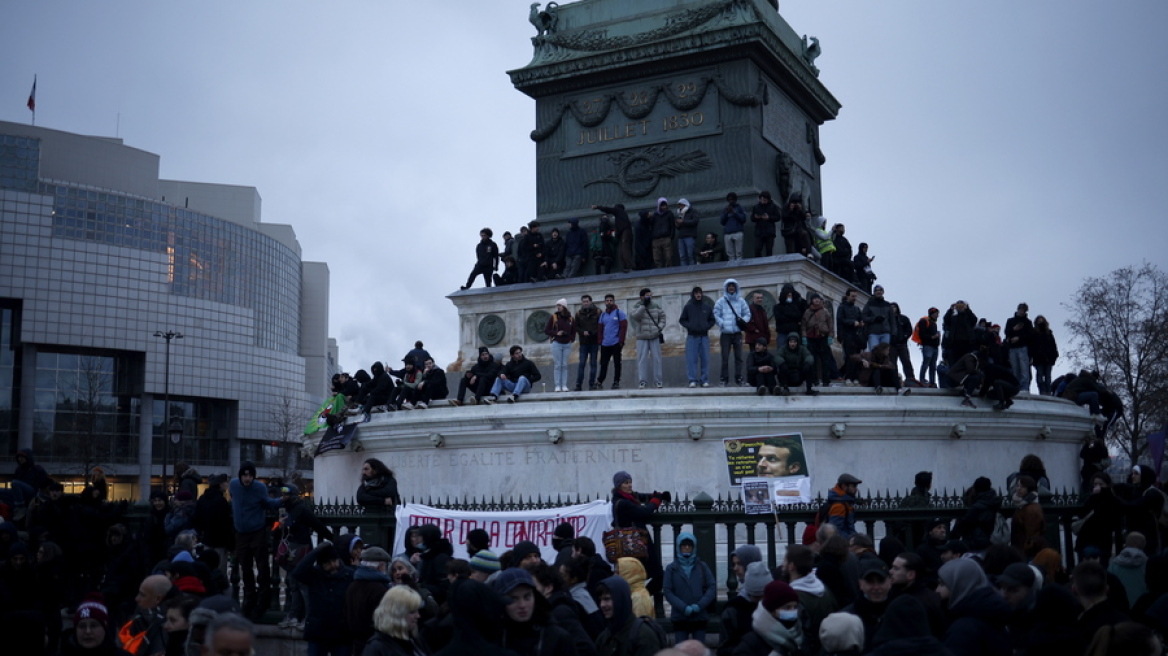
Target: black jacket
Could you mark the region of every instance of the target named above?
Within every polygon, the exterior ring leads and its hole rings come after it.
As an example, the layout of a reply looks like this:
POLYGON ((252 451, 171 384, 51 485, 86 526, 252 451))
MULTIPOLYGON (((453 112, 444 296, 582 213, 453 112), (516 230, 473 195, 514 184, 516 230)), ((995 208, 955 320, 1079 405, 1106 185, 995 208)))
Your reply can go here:
POLYGON ((951 622, 944 639, 944 645, 957 656, 997 656, 1011 653, 1010 639, 1005 627, 1010 618, 1011 608, 1003 598, 987 585, 973 591, 954 608, 950 609, 951 622))
POLYGON ((782 220, 781 211, 778 205, 772 201, 766 204, 759 203, 754 206, 751 212, 751 220, 755 225, 755 238, 772 238, 776 236, 776 224, 782 220))
POLYGON ((319 519, 315 515, 311 502, 302 498, 295 498, 286 506, 287 516, 288 537, 289 541, 297 545, 310 545, 313 530, 323 539, 332 540, 334 536, 330 529, 319 519))
POLYGON ((476 247, 476 264, 481 267, 485 266, 493 268, 491 270, 497 269, 499 261, 499 250, 497 244, 491 239, 484 240, 480 240, 476 247))
POLYGON ((218 486, 210 486, 197 501, 193 521, 193 528, 198 532, 203 543, 210 547, 233 549, 235 541, 235 535, 230 504, 218 486))
POLYGON ((525 357, 518 361, 509 359, 503 367, 502 373, 506 375, 508 380, 517 381, 520 376, 526 376, 531 384, 537 382, 541 379, 541 375, 537 366, 530 360, 525 357))
POLYGON ((360 653, 354 652, 352 656, 414 656, 419 650, 418 645, 423 653, 427 652, 425 646, 421 644, 420 638, 415 638, 413 642, 392 637, 377 631, 367 644, 364 650, 360 653))
POLYGON ((397 482, 393 476, 385 476, 362 483, 355 494, 357 503, 363 506, 378 507, 385 507, 385 499, 392 498, 395 506, 400 504, 400 500, 397 482))
POLYGON ((309 641, 345 644, 351 640, 345 616, 345 595, 353 580, 354 568, 343 564, 331 575, 316 565, 321 549, 318 547, 307 554, 293 570, 292 575, 301 583, 307 587, 308 610, 305 620, 304 639, 309 641))
POLYGON ((671 209, 667 209, 664 213, 656 212, 652 212, 652 239, 667 238, 674 236, 676 217, 671 209))
POLYGON ((371 371, 372 378, 369 384, 369 391, 364 400, 366 409, 375 406, 389 404, 391 394, 394 388, 394 384, 392 379, 388 374, 383 364, 379 361, 372 364, 371 371))
POLYGON ((694 299, 691 292, 691 299, 684 307, 678 322, 687 332, 691 336, 707 336, 709 331, 715 324, 712 305, 694 299))
POLYGON ((808 308, 808 304, 790 283, 784 285, 780 291, 779 297, 772 309, 772 313, 775 323, 775 335, 783 337, 793 332, 802 335, 802 316, 808 308), (792 298, 791 302, 787 302, 788 294, 792 298))

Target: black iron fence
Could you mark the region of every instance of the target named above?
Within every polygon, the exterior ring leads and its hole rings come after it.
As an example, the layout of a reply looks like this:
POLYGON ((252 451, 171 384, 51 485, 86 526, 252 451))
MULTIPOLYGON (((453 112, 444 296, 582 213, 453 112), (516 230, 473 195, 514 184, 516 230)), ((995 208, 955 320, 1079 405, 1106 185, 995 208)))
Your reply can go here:
MULTIPOLYGON (((730 573, 729 554, 742 543, 758 545, 769 567, 777 566, 786 546, 800 543, 803 530, 826 500, 819 496, 813 503, 784 506, 772 514, 747 514, 740 498, 730 497, 713 498, 703 493, 692 498, 686 497, 662 505, 649 524, 656 553, 667 564, 672 556, 672 544, 677 534, 687 528, 697 537, 699 557, 710 565, 731 595, 736 591, 737 581, 730 573)), ((856 529, 878 539, 892 534, 912 549, 923 535, 917 528, 932 519, 943 518, 951 524, 967 512, 961 493, 945 490, 932 496, 929 507, 904 508, 906 495, 884 492, 860 499, 856 505, 856 529)), ((317 500, 315 514, 336 534, 358 534, 368 543, 391 548, 397 528, 393 511, 380 507, 362 507, 349 500, 317 500)), ((1074 566, 1072 523, 1083 511, 1077 491, 1063 490, 1041 499, 1047 527, 1046 544, 1061 552, 1068 571, 1074 566)), ((594 499, 583 496, 568 498, 558 496, 509 499, 467 499, 439 498, 413 499, 406 502, 454 510, 499 512, 544 509, 589 502, 594 499)), ((133 529, 139 527, 146 517, 145 505, 131 507, 124 519, 133 529)), ((281 576, 273 576, 274 598, 280 599, 281 576)), ((659 594, 656 602, 662 618, 663 602, 659 594)), ((1010 517, 1013 508, 1005 507, 1001 513, 1010 517)))

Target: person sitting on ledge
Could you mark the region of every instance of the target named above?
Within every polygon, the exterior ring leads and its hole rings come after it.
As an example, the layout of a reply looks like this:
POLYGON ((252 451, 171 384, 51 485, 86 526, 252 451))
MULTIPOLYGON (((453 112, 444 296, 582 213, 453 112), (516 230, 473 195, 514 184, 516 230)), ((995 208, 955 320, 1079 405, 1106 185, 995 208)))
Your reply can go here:
POLYGON ((470 401, 472 405, 480 403, 485 395, 489 394, 501 369, 501 365, 495 361, 493 356, 487 347, 483 346, 479 348, 478 358, 474 365, 468 370, 460 380, 457 398, 451 401, 451 405, 458 406, 462 405, 468 390, 474 390, 470 401))
POLYGON ((768 340, 764 337, 759 337, 753 345, 753 349, 748 358, 747 373, 749 386, 756 387, 757 395, 762 396, 772 392, 777 395, 783 393, 778 384, 778 370, 774 356, 767 350, 768 340))
POLYGON ((718 242, 717 235, 711 232, 706 234, 704 242, 697 249, 696 257, 699 264, 706 264, 714 262, 721 262, 726 260, 726 254, 723 245, 718 242))
POLYGON ((566 265, 566 259, 567 245, 566 241, 562 238, 562 234, 559 228, 553 228, 551 232, 550 237, 546 244, 546 258, 547 264, 545 273, 543 277, 549 279, 562 279, 566 265))
POLYGON ((407 357, 404 361, 404 365, 402 369, 389 372, 402 381, 393 405, 396 410, 413 409, 413 402, 416 398, 416 388, 420 380, 420 371, 417 367, 413 358, 407 357))
POLYGON ((417 386, 415 406, 418 409, 425 409, 435 400, 445 399, 449 393, 444 369, 436 366, 432 358, 428 358, 424 363, 420 377, 421 381, 417 386))
POLYGON ((778 362, 778 380, 780 387, 778 394, 785 395, 790 393, 790 386, 805 385, 807 395, 817 395, 818 391, 814 390, 812 377, 814 364, 814 357, 808 349, 802 345, 800 337, 798 333, 793 332, 788 334, 785 347, 780 347, 777 351, 776 358, 778 362))
POLYGON ((895 363, 890 356, 890 343, 879 343, 872 351, 864 351, 850 357, 848 365, 852 369, 847 378, 858 380, 861 386, 871 385, 879 395, 885 386, 893 386, 899 394, 900 386, 900 380, 895 367, 895 363))
POLYGON ((503 257, 504 268, 503 273, 494 275, 494 281, 496 286, 502 286, 516 284, 519 280, 519 274, 515 259, 510 256, 503 257))
POLYGON ((511 393, 508 402, 514 403, 519 401, 521 396, 529 390, 534 382, 538 382, 541 378, 541 374, 534 363, 526 359, 521 346, 515 345, 509 349, 511 359, 504 365, 503 370, 492 387, 490 396, 484 398, 488 404, 495 404, 504 391, 511 393))

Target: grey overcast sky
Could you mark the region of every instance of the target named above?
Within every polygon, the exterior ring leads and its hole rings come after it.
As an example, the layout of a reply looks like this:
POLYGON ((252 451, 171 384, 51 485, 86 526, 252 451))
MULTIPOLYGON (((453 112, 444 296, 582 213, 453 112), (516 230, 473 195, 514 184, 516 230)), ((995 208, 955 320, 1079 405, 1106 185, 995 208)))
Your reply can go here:
MULTIPOLYGON (((513 230, 534 216, 534 102, 511 87, 505 72, 531 61, 527 0, 203 2, 8 0, 0 11, 0 119, 23 123, 31 117, 25 106, 34 74, 39 75, 37 125, 71 132, 120 137, 130 146, 159 154, 164 178, 257 186, 263 199, 263 220, 293 225, 307 260, 328 262, 331 272, 330 334, 339 340, 344 368, 354 371, 380 359, 396 363, 419 337, 442 364, 456 359, 457 314, 444 296, 466 280, 480 226, 513 230)), ((868 241, 880 281, 913 319, 963 297, 979 315, 1003 323, 1023 299, 1064 337, 1062 308, 1083 279, 1146 260, 1165 265, 1168 164, 1168 1, 982 0, 847 2, 840 0, 782 0, 781 13, 797 32, 819 37, 821 79, 844 106, 838 119, 822 127, 824 211, 830 222, 846 221, 851 242, 868 241)))

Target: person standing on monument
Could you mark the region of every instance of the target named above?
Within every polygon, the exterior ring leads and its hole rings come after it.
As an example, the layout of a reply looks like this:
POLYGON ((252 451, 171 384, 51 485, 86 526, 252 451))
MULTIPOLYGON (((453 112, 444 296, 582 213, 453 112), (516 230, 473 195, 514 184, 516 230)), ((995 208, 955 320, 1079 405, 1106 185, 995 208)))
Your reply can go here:
POLYGON ((545 257, 545 242, 540 230, 540 222, 534 220, 529 223, 527 235, 523 237, 519 247, 519 254, 521 263, 520 282, 532 282, 547 279, 547 263, 545 257))
POLYGON ((690 202, 684 198, 678 201, 675 223, 677 232, 677 241, 680 266, 691 266, 696 264, 695 253, 699 219, 696 211, 692 209, 690 202))
POLYGON ((570 226, 565 236, 566 247, 565 252, 566 265, 563 274, 563 278, 572 278, 579 274, 588 253, 588 235, 584 229, 579 228, 579 218, 570 218, 568 222, 570 226))
POLYGON ((724 241, 727 257, 732 262, 740 262, 743 258, 744 229, 746 222, 745 210, 738 203, 737 193, 731 192, 726 195, 727 204, 722 212, 720 220, 724 230, 724 241))
POLYGON ((782 215, 782 223, 781 232, 784 238, 786 253, 810 256, 809 241, 806 234, 806 214, 800 194, 794 193, 788 199, 788 204, 782 215))
POLYGON ((653 268, 659 269, 669 267, 672 261, 672 242, 675 231, 676 215, 670 210, 668 202, 664 196, 657 199, 657 208, 652 218, 652 250, 653 268))
POLYGON ((720 342, 722 359, 721 376, 721 384, 724 388, 729 385, 729 353, 733 350, 735 366, 735 385, 741 386, 744 381, 743 359, 742 352, 743 328, 751 315, 749 305, 738 295, 738 285, 736 279, 727 279, 723 284, 724 293, 715 304, 714 313, 715 319, 721 331, 720 342))
POLYGON ((481 274, 487 287, 492 287, 492 275, 498 269, 499 261, 499 250, 497 245, 492 239, 493 233, 490 228, 483 228, 480 232, 480 241, 476 248, 476 264, 468 278, 467 283, 460 289, 465 290, 472 286, 476 277, 481 274))
POLYGON ((1020 303, 1017 307, 1015 315, 1007 320, 1005 326, 1005 339, 1010 367, 1014 376, 1018 381, 1020 390, 1028 392, 1031 379, 1029 348, 1035 333, 1034 325, 1028 317, 1028 304, 1020 303))
POLYGON ((651 290, 643 287, 640 291, 640 298, 629 316, 632 322, 636 345, 639 388, 643 389, 648 387, 651 372, 654 384, 658 389, 663 387, 661 348, 664 338, 663 334, 666 323, 666 316, 661 306, 653 302, 651 290))
POLYGON ((762 291, 754 291, 751 296, 750 313, 748 317, 748 324, 744 330, 744 342, 750 349, 761 338, 767 339, 768 345, 772 339, 767 311, 763 305, 764 297, 762 291))
POLYGON ((623 272, 627 273, 635 269, 635 261, 633 251, 633 236, 632 225, 624 205, 619 203, 611 207, 592 204, 591 208, 613 216, 615 232, 617 242, 620 265, 623 272))
POLYGON ((572 316, 567 307, 567 300, 563 298, 557 301, 555 311, 548 319, 544 331, 551 341, 553 361, 553 376, 556 392, 568 392, 568 363, 572 342, 575 341, 576 330, 572 316))
POLYGON ((605 300, 605 310, 600 315, 598 327, 598 332, 600 347, 600 370, 596 383, 597 389, 601 389, 606 378, 609 361, 613 360, 614 372, 613 383, 611 389, 619 389, 622 365, 622 352, 625 342, 628 324, 628 315, 617 306, 614 295, 606 293, 605 300))
POLYGON ((680 325, 685 329, 687 335, 685 352, 687 373, 690 388, 709 386, 709 341, 708 332, 716 323, 711 306, 704 301, 702 287, 694 287, 691 292, 691 299, 683 309, 679 321, 680 325))
POLYGON ((780 211, 777 205, 772 202, 771 192, 763 190, 759 195, 759 203, 754 206, 750 217, 755 226, 754 257, 772 256, 776 234, 776 225, 781 219, 780 211))
POLYGON ((578 365, 576 380, 575 391, 582 391, 586 365, 590 359, 591 365, 588 378, 590 391, 597 389, 597 363, 599 348, 599 325, 600 311, 593 303, 590 295, 585 294, 581 298, 581 307, 575 315, 574 320, 575 326, 580 342, 578 365))

